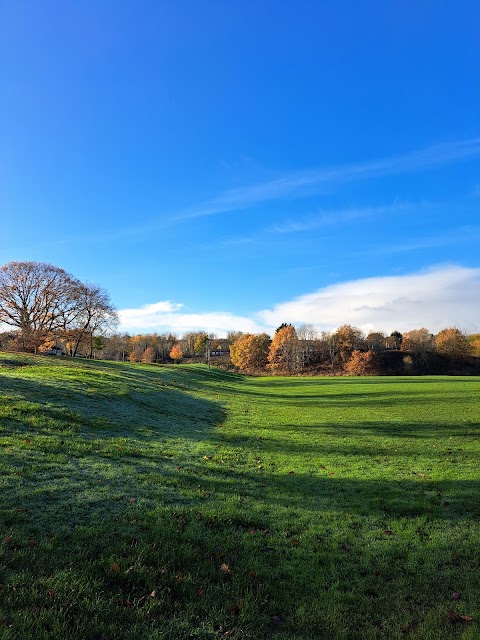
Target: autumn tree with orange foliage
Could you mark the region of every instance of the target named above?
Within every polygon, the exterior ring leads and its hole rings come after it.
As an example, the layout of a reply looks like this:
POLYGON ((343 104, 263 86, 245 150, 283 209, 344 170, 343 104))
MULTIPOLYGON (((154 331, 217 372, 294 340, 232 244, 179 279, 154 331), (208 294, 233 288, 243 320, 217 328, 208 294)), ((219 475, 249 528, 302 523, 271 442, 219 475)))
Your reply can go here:
POLYGON ((280 372, 293 372, 298 366, 298 338, 295 328, 291 325, 282 325, 276 332, 270 345, 268 357, 268 365, 273 371, 280 372))
POLYGON ((38 348, 38 353, 46 353, 48 352, 56 346, 56 339, 53 333, 49 333, 44 337, 43 342, 38 348))
POLYGON ((183 359, 184 355, 182 350, 179 344, 174 344, 176 345, 173 345, 169 354, 171 359, 176 363, 180 362, 183 359))
POLYGON ((358 350, 354 350, 349 359, 344 366, 345 372, 349 375, 356 376, 373 375, 375 372, 375 353, 370 350, 366 352, 362 352, 358 350))
POLYGON ((267 364, 270 343, 272 339, 265 333, 260 334, 243 334, 230 345, 230 356, 232 363, 241 370, 246 372, 264 369, 267 364))
POLYGON ((450 327, 440 331, 435 337, 434 340, 436 351, 441 354, 449 356, 456 359, 462 359, 468 357, 472 352, 472 346, 465 334, 455 327, 450 327))
POLYGON ((346 363, 350 358, 354 350, 357 350, 363 344, 363 335, 360 329, 347 324, 338 328, 334 334, 334 339, 336 351, 342 363, 346 363))
POLYGON ((472 355, 476 357, 480 357, 480 334, 472 334, 468 336, 468 340, 472 348, 472 355))
POLYGON ((146 348, 145 349, 141 357, 141 361, 144 363, 153 363, 155 360, 156 355, 153 347, 150 346, 146 348))

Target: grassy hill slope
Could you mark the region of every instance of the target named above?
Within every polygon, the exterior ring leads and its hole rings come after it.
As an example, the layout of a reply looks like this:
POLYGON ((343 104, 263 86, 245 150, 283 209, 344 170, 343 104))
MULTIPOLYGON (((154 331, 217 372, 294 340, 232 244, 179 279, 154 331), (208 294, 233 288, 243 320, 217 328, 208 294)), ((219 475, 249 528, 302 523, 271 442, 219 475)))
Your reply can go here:
POLYGON ((246 378, 200 367, 137 365, 0 354, 0 637, 111 640, 121 638, 379 638, 478 638, 480 609, 479 559, 480 535, 480 427, 479 378, 246 378))

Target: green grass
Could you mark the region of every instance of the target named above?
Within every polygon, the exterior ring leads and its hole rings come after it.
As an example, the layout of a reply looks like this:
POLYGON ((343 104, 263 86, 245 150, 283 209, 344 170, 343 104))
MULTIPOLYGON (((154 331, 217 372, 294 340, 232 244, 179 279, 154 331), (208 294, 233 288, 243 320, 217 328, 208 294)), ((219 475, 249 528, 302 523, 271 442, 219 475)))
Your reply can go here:
POLYGON ((480 445, 480 378, 451 377, 359 378, 247 378, 200 367, 137 365, 0 354, 0 639, 118 640, 210 638, 294 639, 472 639, 480 637, 480 445), (449 612, 473 617, 473 621, 453 620, 449 612))

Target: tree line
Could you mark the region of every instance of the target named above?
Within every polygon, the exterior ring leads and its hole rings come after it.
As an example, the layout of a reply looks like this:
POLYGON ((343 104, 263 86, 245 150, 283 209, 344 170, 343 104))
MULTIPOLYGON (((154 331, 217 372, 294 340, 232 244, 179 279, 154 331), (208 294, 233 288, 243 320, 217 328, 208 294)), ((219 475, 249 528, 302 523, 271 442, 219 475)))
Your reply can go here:
POLYGON ((231 362, 244 372, 271 372, 279 374, 326 373, 342 373, 352 375, 417 373, 446 373, 451 372, 478 373, 480 368, 480 334, 468 336, 456 327, 445 328, 435 335, 424 328, 409 331, 402 334, 396 330, 388 336, 380 332, 372 332, 366 335, 359 329, 350 325, 343 325, 333 332, 318 333, 313 325, 303 325, 297 328, 290 324, 284 324, 277 328, 273 340, 266 334, 243 334, 230 347, 231 362))
MULTIPOLYGON (((206 362, 208 355, 216 366, 249 374, 338 375, 388 375, 445 373, 480 374, 480 334, 467 336, 457 328, 451 327, 434 334, 424 328, 401 333, 396 331, 389 335, 379 332, 364 333, 359 329, 346 324, 331 332, 318 332, 313 325, 294 326, 285 324, 278 328, 273 337, 265 333, 257 334, 230 332, 224 339, 202 331, 186 333, 182 336, 170 333, 136 334, 114 334, 94 337, 94 356, 102 359, 145 363, 206 362)), ((7 350, 11 348, 12 333, 0 335, 0 349, 7 350)))
POLYGON ((12 328, 0 334, 0 349, 48 353, 61 344, 61 353, 135 362, 160 363, 202 361, 211 355, 216 365, 249 373, 302 374, 338 374, 365 375, 369 374, 480 373, 480 334, 467 335, 456 327, 448 327, 433 335, 426 327, 402 333, 395 331, 388 335, 381 332, 363 333, 360 329, 347 324, 331 332, 318 332, 314 325, 304 324, 298 327, 285 323, 279 326, 272 337, 265 333, 254 334, 231 331, 224 339, 200 330, 189 332, 180 337, 173 333, 132 335, 113 333, 119 319, 106 291, 96 285, 85 284, 63 270, 45 263, 29 262, 12 262, 0 268, 0 322, 12 328))
POLYGON ((389 375, 461 372, 466 373, 480 373, 480 334, 468 336, 455 327, 445 328, 435 335, 425 328, 417 329, 402 333, 395 331, 388 335, 381 332, 364 333, 356 327, 344 325, 331 332, 318 332, 313 325, 302 325, 298 327, 285 323, 276 329, 273 338, 265 333, 255 334, 236 332, 230 332, 225 339, 202 331, 187 333, 180 337, 173 333, 129 335, 125 334, 115 334, 105 338, 99 356, 105 359, 144 362, 170 363, 175 362, 204 362, 210 353, 216 366, 252 374, 345 374, 354 375, 385 374, 389 375))
POLYGON ((149 363, 194 362, 204 362, 210 354, 216 366, 251 374, 346 374, 350 375, 387 374, 391 375, 437 373, 480 373, 480 334, 468 336, 455 327, 446 328, 435 334, 423 328, 402 333, 395 331, 389 335, 379 332, 365 334, 359 329, 346 324, 331 332, 318 332, 313 325, 303 325, 296 327, 290 324, 282 324, 276 331, 273 337, 265 333, 256 334, 231 332, 223 339, 202 331, 190 332, 180 337, 172 333, 134 335, 118 334, 105 338, 100 357, 107 359, 149 363))

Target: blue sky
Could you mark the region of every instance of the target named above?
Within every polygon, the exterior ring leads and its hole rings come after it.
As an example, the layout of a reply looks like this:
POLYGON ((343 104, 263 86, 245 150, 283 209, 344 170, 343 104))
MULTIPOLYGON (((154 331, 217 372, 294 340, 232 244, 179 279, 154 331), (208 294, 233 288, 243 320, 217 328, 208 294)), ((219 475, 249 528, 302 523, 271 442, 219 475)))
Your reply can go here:
POLYGON ((270 331, 283 321, 311 323, 329 330, 346 322, 368 329, 440 328, 453 323, 469 331, 480 331, 480 38, 480 6, 477 1, 437 2, 277 1, 71 2, 0 1, 0 264, 15 260, 47 261, 107 289, 120 312, 123 330, 137 331, 207 329, 220 335, 231 328, 270 331))

